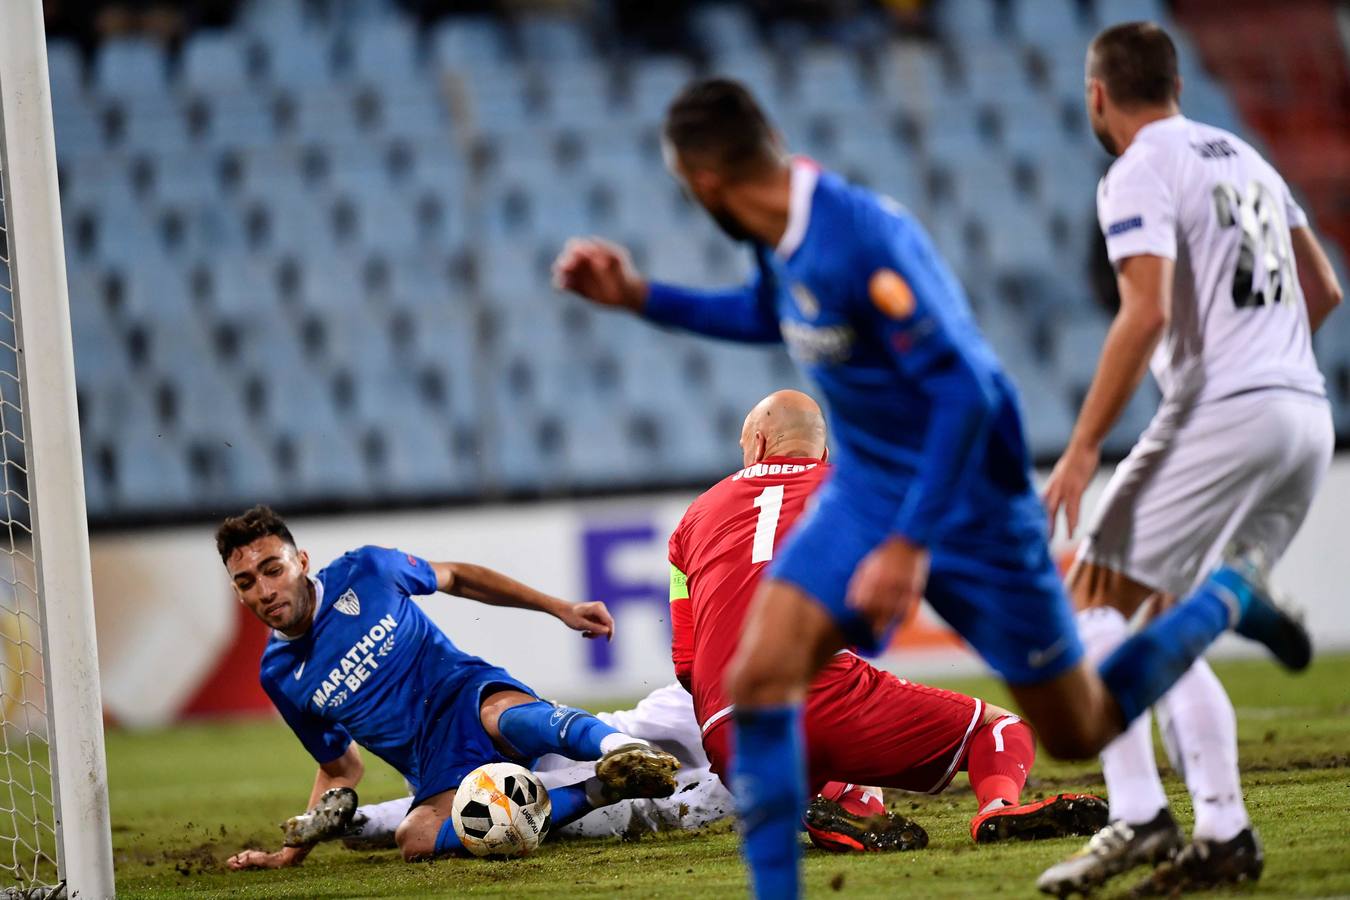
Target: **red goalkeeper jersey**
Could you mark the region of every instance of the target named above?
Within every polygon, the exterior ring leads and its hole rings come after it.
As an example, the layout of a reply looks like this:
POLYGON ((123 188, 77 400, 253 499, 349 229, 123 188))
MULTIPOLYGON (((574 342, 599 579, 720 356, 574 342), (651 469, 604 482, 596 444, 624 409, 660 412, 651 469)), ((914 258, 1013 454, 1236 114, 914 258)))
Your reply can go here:
POLYGON ((672 655, 677 676, 693 695, 696 716, 704 732, 727 714, 730 705, 723 688, 723 675, 739 643, 743 621, 765 565, 773 558, 776 547, 802 512, 807 501, 828 475, 829 466, 817 459, 774 457, 730 475, 702 495, 690 506, 670 538, 672 655))

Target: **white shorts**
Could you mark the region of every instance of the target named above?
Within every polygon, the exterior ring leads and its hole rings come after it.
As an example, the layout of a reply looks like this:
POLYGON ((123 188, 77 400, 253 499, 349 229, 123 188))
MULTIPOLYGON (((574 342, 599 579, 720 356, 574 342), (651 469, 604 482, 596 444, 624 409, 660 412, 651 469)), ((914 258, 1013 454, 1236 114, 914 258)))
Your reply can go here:
POLYGON ((1164 403, 1127 458, 1118 465, 1098 505, 1078 559, 1118 572, 1145 586, 1178 596, 1189 594, 1217 563, 1226 545, 1233 540, 1263 549, 1272 564, 1284 553, 1302 523, 1331 460, 1335 436, 1327 399, 1288 389, 1266 389, 1232 396, 1187 410, 1164 403))

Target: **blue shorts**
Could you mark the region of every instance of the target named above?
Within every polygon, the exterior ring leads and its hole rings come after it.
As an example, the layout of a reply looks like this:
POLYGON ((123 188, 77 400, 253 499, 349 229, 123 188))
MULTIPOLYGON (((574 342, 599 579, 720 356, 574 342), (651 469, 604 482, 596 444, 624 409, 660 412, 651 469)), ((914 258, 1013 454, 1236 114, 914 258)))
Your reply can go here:
MULTIPOLYGON (((931 551, 930 569, 925 596, 930 604, 1010 685, 1032 684, 1056 678, 1077 664, 1083 654, 1068 597, 1046 545, 1044 508, 1030 492, 968 518, 964 525, 953 527, 931 551)), ((822 489, 780 549, 766 575, 795 585, 825 606, 849 643, 864 653, 875 654, 889 645, 891 634, 876 635, 867 621, 845 602, 847 587, 855 568, 870 551, 890 535, 899 503, 879 498, 876 490, 856 486, 841 467, 822 489)))
POLYGON ((515 690, 537 697, 535 692, 501 668, 480 663, 465 677, 457 678, 458 690, 440 692, 424 700, 423 723, 417 741, 418 777, 412 807, 425 802, 434 795, 458 788, 464 777, 475 768, 488 763, 510 761, 532 769, 535 761, 509 758, 498 749, 482 725, 480 712, 483 698, 501 690, 515 690))

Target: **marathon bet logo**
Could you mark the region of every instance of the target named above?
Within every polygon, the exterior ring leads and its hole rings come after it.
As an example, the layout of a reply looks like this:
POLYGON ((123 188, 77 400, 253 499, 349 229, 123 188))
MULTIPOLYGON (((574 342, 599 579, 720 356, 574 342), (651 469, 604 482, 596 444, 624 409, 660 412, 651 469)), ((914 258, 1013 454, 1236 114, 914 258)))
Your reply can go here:
POLYGON ((329 705, 337 705, 346 699, 349 693, 356 693, 380 665, 375 658, 384 656, 389 650, 382 644, 377 652, 376 645, 383 641, 392 649, 394 631, 398 626, 398 622, 393 615, 385 615, 369 629, 365 636, 355 642, 312 695, 311 700, 318 709, 322 710, 329 705))

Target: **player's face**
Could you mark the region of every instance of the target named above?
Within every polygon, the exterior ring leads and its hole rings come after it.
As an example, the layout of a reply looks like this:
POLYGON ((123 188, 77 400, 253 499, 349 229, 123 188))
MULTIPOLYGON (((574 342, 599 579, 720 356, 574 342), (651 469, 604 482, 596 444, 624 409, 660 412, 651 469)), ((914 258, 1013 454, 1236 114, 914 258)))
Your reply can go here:
POLYGON ((271 628, 292 636, 304 631, 312 613, 313 599, 308 578, 308 556, 277 536, 268 535, 236 550, 226 564, 235 591, 241 602, 263 622, 271 628))
POLYGON ((1119 156, 1107 124, 1107 105, 1104 85, 1100 80, 1089 76, 1086 80, 1086 107, 1088 117, 1093 133, 1107 153, 1113 156, 1119 156))
POLYGON ((742 242, 751 240, 751 235, 728 208, 725 200, 722 179, 712 172, 692 169, 667 142, 663 147, 663 154, 668 168, 687 194, 705 210, 723 232, 734 241, 742 242))

